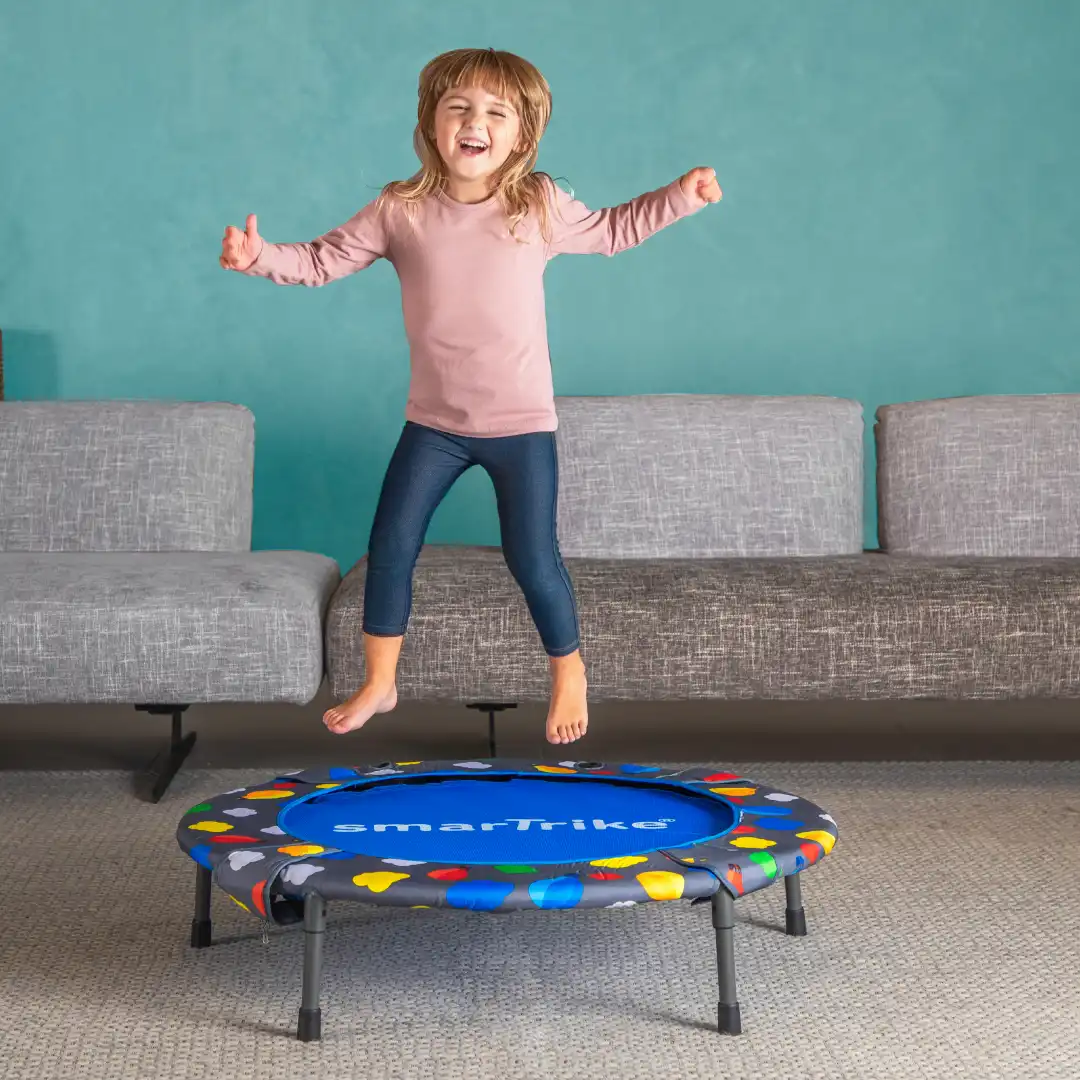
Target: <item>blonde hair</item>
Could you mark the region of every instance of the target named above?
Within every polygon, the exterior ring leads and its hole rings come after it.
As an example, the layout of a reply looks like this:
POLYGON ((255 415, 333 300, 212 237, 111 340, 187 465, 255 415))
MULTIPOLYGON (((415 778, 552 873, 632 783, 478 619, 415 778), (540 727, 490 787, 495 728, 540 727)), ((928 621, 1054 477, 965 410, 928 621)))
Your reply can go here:
POLYGON ((447 189, 445 168, 435 140, 435 112, 440 101, 449 90, 460 87, 478 87, 513 104, 520 121, 519 147, 515 147, 493 178, 493 196, 499 200, 507 216, 511 236, 531 214, 538 223, 541 237, 550 242, 549 200, 553 182, 547 174, 534 171, 541 138, 551 117, 552 100, 549 85, 537 68, 516 54, 492 49, 460 49, 441 54, 426 64, 419 77, 417 123, 413 143, 422 168, 409 179, 387 183, 379 198, 383 204, 399 204, 412 220, 420 201, 447 189))

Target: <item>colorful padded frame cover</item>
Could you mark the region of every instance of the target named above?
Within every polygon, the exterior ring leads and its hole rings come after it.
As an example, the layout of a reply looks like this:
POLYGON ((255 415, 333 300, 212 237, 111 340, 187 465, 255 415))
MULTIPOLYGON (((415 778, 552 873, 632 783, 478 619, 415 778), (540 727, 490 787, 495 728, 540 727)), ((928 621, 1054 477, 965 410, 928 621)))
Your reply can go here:
POLYGON ((180 848, 213 873, 214 882, 246 910, 278 925, 299 920, 304 893, 314 890, 325 898, 407 907, 446 907, 488 912, 626 906, 652 900, 695 899, 712 895, 721 885, 737 898, 814 864, 831 851, 839 834, 834 819, 811 801, 708 766, 669 770, 660 766, 567 761, 556 764, 490 758, 476 761, 396 762, 297 771, 217 796, 188 809, 176 831, 180 848))

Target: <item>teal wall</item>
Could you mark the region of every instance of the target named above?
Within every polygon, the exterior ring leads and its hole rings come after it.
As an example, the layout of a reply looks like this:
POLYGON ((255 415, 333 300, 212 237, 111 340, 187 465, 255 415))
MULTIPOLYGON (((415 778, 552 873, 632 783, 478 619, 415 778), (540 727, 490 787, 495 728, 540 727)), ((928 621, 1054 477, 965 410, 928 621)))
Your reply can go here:
MULTIPOLYGON (((408 371, 396 278, 385 263, 322 290, 286 289, 222 272, 216 263, 222 229, 254 210, 268 239, 307 240, 350 217, 387 180, 411 174, 416 74, 434 53, 469 43, 520 51, 539 65, 552 83, 556 108, 540 161, 593 207, 620 202, 702 163, 717 167, 726 199, 614 260, 562 257, 548 269, 550 335, 558 394, 700 392, 847 395, 867 405, 868 433, 876 404, 922 397, 1080 390, 1080 1, 1066 0, 734 0, 659 4, 654 0, 547 0, 542 4, 397 0, 394 12, 368 0, 97 0, 0 0, 0 306, 10 398, 174 397, 245 402, 257 416, 256 546, 318 549, 349 565, 363 553, 383 470, 401 425, 408 371)), ((497 523, 489 481, 476 470, 464 478, 435 517, 430 540, 497 543, 497 523)), ((868 462, 867 542, 873 545, 872 458, 868 462)))

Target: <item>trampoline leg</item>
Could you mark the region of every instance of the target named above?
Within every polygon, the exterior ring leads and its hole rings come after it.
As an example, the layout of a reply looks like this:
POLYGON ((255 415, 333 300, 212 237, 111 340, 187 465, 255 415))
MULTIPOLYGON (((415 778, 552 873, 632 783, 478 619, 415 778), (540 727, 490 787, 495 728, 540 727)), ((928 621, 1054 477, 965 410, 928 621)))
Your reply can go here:
POLYGON ((712 898, 712 920, 715 930, 719 992, 717 1029, 719 1033, 737 1035, 742 1032, 740 1007, 737 999, 734 954, 734 897, 721 885, 712 898))
POLYGON ((304 899, 304 940, 305 944, 303 968, 302 1000, 298 1018, 297 1039, 304 1042, 321 1040, 321 1010, 319 1005, 322 974, 322 952, 325 929, 325 900, 316 892, 309 892, 304 899))
POLYGON ((801 888, 801 881, 799 875, 795 874, 785 877, 786 905, 786 933, 791 936, 806 936, 807 930, 805 912, 802 901, 801 888))
POLYGON ((191 947, 196 948, 209 947, 212 943, 211 902, 212 871, 201 865, 197 865, 195 912, 191 927, 191 947))

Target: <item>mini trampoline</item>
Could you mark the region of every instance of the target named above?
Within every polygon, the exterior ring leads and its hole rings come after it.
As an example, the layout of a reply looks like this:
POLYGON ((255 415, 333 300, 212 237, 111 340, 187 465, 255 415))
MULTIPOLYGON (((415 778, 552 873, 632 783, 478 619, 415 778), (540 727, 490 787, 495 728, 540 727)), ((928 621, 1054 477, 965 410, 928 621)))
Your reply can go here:
POLYGON ((266 924, 304 923, 305 942, 302 996, 296 1037, 306 1042, 321 1036, 320 989, 327 901, 347 901, 412 908, 450 908, 492 913, 630 906, 649 901, 711 901, 719 978, 718 1031, 731 1034, 742 1032, 734 965, 734 900, 784 879, 787 934, 806 934, 799 873, 831 851, 838 835, 834 819, 808 800, 708 766, 673 771, 652 765, 565 761, 557 764, 493 759, 453 762, 400 762, 301 771, 216 796, 189 809, 176 831, 180 847, 198 863, 191 945, 200 948, 212 944, 210 904, 213 883, 266 924))

